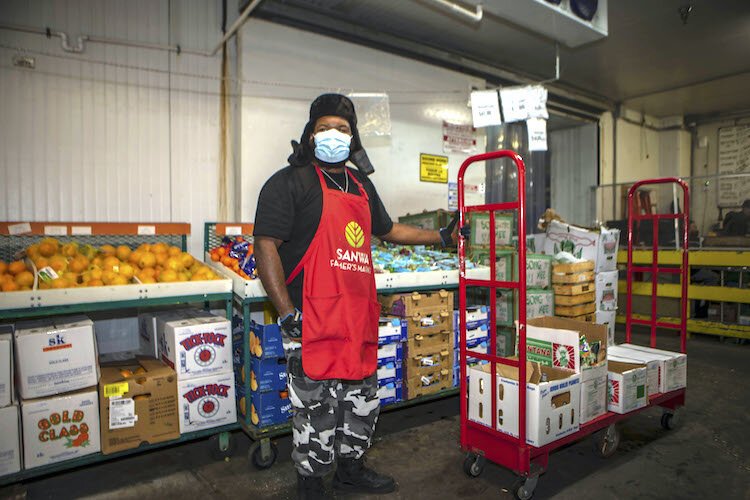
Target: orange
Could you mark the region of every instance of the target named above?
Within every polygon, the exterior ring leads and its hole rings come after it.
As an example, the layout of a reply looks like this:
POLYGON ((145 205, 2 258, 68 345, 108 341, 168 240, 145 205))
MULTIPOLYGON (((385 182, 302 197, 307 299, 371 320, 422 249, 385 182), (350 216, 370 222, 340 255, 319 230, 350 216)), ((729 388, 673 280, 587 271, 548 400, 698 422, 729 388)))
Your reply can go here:
POLYGON ((104 259, 102 268, 105 270, 112 270, 116 272, 121 264, 120 260, 115 256, 109 256, 104 259))
POLYGON ((138 265, 139 260, 143 253, 143 251, 138 249, 131 252, 128 258, 128 262, 135 265, 138 265))
POLYGON ((126 245, 119 245, 116 249, 116 256, 122 261, 127 261, 127 260, 129 256, 132 251, 131 248, 126 245))
POLYGON ((174 246, 170 246, 168 250, 169 255, 172 256, 177 256, 181 254, 182 252, 182 250, 178 247, 174 246))
POLYGON ((49 260, 49 267, 51 267, 59 274, 66 270, 68 263, 67 259, 63 256, 58 254, 53 256, 49 260))
POLYGON ((143 277, 139 278, 142 283, 145 284, 151 284, 156 283, 156 280, 152 277, 144 276, 146 277, 143 277))
POLYGON ((91 260, 91 264, 95 266, 100 268, 103 267, 104 258, 101 256, 96 256, 91 260))
POLYGON ((139 260, 138 264, 141 269, 149 267, 154 267, 156 264, 156 258, 154 254, 149 252, 144 252, 141 256, 139 260))
POLYGON ((26 255, 32 258, 37 257, 40 255, 39 248, 39 244, 33 244, 26 248, 26 255))
POLYGON ((212 250, 210 254, 212 262, 213 261, 218 262, 221 258, 221 256, 214 250, 212 250))
POLYGON ((78 244, 76 243, 68 243, 64 245, 63 245, 60 251, 61 254, 66 256, 67 257, 73 257, 78 254, 78 244))
POLYGON ((114 246, 106 244, 101 247, 100 246, 100 251, 106 256, 112 256, 116 254, 116 250, 114 246))
POLYGON ((69 270, 75 273, 80 273, 89 267, 89 260, 85 256, 81 255, 77 255, 69 262, 68 267, 69 270))
POLYGON ((189 278, 187 274, 183 272, 181 272, 177 274, 177 281, 182 282, 190 281, 189 280, 189 278))
POLYGON ((8 292, 17 291, 19 288, 17 284, 13 281, 5 281, 7 282, 3 282, 0 288, 4 292, 8 292))
POLYGON ((128 280, 128 281, 132 279, 135 273, 135 270, 132 265, 126 263, 119 265, 119 274, 128 280))
POLYGON ((39 243, 38 248, 40 254, 45 257, 50 257, 58 253, 59 247, 59 243, 56 239, 52 238, 45 238, 39 243))
POLYGON ((173 256, 168 258, 165 264, 165 269, 170 269, 176 272, 183 271, 184 267, 180 259, 173 256))
POLYGON ((24 271, 26 271, 26 266, 25 262, 21 260, 11 262, 8 266, 8 272, 14 275, 16 275, 24 271))
POLYGON ((153 268, 145 268, 140 271, 140 275, 144 277, 151 278, 155 278, 156 276, 156 270, 153 268))
POLYGON ((217 249, 216 250, 220 257, 224 257, 227 253, 227 249, 224 247, 220 247, 217 249))
POLYGON ((39 256, 35 258, 34 257, 33 261, 37 269, 38 270, 43 269, 43 268, 48 266, 49 265, 49 261, 48 259, 44 257, 39 256))
POLYGON ((156 264, 160 266, 164 266, 166 262, 169 257, 168 253, 164 252, 157 252, 159 253, 154 253, 154 255, 156 259, 156 264))
POLYGON ((125 285, 129 284, 129 280, 123 276, 121 275, 116 275, 113 280, 112 279, 111 285, 125 285))
POLYGON ((195 260, 193 256, 186 252, 184 252, 179 255, 179 258, 184 268, 189 268, 194 264, 195 260))
POLYGON ((100 280, 102 279, 103 271, 101 268, 95 266, 91 266, 93 267, 90 267, 87 273, 89 275, 90 279, 100 280))
POLYGON ((110 270, 104 270, 102 274, 102 281, 105 285, 109 285, 113 284, 114 279, 118 276, 114 271, 110 270))
POLYGON ((70 284, 66 279, 62 278, 57 278, 59 279, 52 280, 50 284, 51 288, 55 289, 68 288, 70 287, 70 284))
POLYGON ((97 279, 90 279, 87 284, 91 287, 98 286, 103 286, 104 284, 101 280, 97 279))
POLYGON ((137 248, 137 250, 141 250, 143 252, 150 252, 151 250, 151 245, 146 243, 142 244, 137 248))
POLYGON ((77 273, 71 272, 64 272, 62 276, 64 279, 73 285, 78 284, 79 280, 79 276, 77 273))
POLYGON ((224 266, 229 267, 231 268, 235 259, 232 259, 234 258, 227 256, 225 256, 221 258, 221 262, 224 266))
POLYGON ((168 251, 168 245, 163 242, 159 242, 152 245, 150 251, 154 253, 167 253, 168 251))
POLYGON ((0 275, 4 274, 6 273, 8 268, 8 264, 1 260, 0 261, 0 275))
POLYGON ((158 279, 159 282, 173 282, 177 281, 177 273, 173 270, 169 269, 165 269, 159 274, 158 279))

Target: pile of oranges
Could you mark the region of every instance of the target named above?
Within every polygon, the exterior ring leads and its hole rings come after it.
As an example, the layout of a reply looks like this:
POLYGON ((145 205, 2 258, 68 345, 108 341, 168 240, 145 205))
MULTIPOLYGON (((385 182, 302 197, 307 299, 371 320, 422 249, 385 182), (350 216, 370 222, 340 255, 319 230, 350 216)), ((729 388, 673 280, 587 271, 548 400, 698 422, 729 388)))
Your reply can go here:
POLYGON ((253 245, 240 236, 233 239, 224 238, 223 244, 210 250, 209 254, 212 261, 220 263, 240 276, 244 279, 248 280, 256 278, 255 263, 253 253, 254 249, 253 245))
MULTIPOLYGON (((215 272, 179 248, 165 243, 143 244, 134 249, 126 245, 115 246, 104 245, 98 249, 90 245, 81 245, 75 242, 61 244, 56 238, 46 238, 28 247, 25 252, 27 259, 33 262, 39 272, 38 289, 47 289, 123 285, 138 282, 144 283, 198 281, 219 279, 215 272)), ((3 291, 30 290, 34 282, 33 269, 21 260, 6 264, 0 260, 0 283, 3 291)))

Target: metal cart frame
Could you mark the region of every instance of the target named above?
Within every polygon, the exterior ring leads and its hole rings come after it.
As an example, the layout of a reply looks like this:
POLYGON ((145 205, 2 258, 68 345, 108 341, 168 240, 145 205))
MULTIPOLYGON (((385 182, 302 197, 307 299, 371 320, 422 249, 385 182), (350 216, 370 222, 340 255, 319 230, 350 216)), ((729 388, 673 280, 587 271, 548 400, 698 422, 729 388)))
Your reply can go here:
MULTIPOLYGON (((661 421, 662 426, 669 429, 674 426, 673 411, 685 404, 685 389, 650 396, 647 407, 625 414, 609 412, 580 426, 579 431, 541 447, 532 446, 526 443, 526 390, 519 385, 519 436, 516 438, 497 430, 497 364, 515 367, 519 369, 519 381, 526 380, 526 314, 525 299, 526 289, 525 166, 521 157, 513 151, 503 150, 470 157, 461 165, 458 176, 458 196, 461 226, 465 223, 467 212, 490 211, 490 279, 470 279, 465 275, 466 249, 463 236, 459 242, 460 273, 459 278, 461 407, 460 424, 460 447, 467 452, 463 470, 472 478, 481 474, 488 459, 514 472, 519 477, 511 489, 517 498, 528 499, 532 497, 540 475, 548 466, 550 452, 594 433, 598 451, 603 457, 613 454, 619 442, 619 433, 616 423, 638 412, 658 405, 666 409, 661 421), (467 170, 474 163, 509 157, 517 167, 518 200, 511 202, 466 206, 463 181, 467 170), (497 281, 495 268, 496 250, 494 230, 495 210, 517 210, 518 244, 518 281, 497 281), (496 344, 495 305, 497 288, 516 290, 518 294, 518 358, 514 360, 496 356, 496 344), (482 287, 490 289, 490 351, 486 354, 468 351, 466 345, 466 325, 467 287, 482 287), (467 354, 490 363, 492 424, 487 426, 468 419, 468 375, 467 354)), ((681 352, 685 352, 686 329, 684 312, 687 302, 686 274, 687 270, 688 213, 679 214, 655 214, 643 215, 631 213, 629 225, 631 229, 633 221, 647 218, 684 219, 683 252, 683 266, 678 270, 683 276, 683 319, 680 326, 681 352)), ((679 179, 670 178, 642 181, 632 187, 629 196, 631 207, 635 190, 644 185, 676 182, 684 189, 686 206, 689 198, 687 185, 679 179)), ((652 327, 652 347, 655 343, 655 331, 657 327, 673 328, 677 325, 657 321, 655 311, 650 323, 652 327)), ((633 272, 640 272, 638 267, 632 265, 631 257, 627 269, 629 284, 633 272)), ((654 262, 648 272, 660 272, 654 247, 654 262)), ((630 327, 637 322, 628 321, 628 342, 631 337, 630 327)), ((629 237, 629 252, 632 258, 632 241, 629 237)), ((628 293, 628 310, 630 306, 630 287, 628 293)), ((654 280, 653 290, 655 295, 656 285, 654 280)))

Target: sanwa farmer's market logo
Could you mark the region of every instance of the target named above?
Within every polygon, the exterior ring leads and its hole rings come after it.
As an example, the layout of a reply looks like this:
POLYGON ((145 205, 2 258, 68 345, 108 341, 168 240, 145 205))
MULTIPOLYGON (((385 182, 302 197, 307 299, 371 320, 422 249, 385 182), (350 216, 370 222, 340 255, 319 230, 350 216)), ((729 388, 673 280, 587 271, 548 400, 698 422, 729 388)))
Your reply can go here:
POLYGON ((365 236, 363 231, 360 225, 356 221, 351 221, 346 225, 345 230, 345 236, 348 243, 354 248, 359 248, 363 246, 365 240, 365 236))

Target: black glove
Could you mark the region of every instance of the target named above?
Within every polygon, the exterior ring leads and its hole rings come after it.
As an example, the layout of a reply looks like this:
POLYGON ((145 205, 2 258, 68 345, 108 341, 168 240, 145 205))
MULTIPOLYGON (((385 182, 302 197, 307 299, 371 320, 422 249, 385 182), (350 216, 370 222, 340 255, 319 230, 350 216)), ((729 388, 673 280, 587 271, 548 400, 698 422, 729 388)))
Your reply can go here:
POLYGON ((294 340, 299 340, 302 336, 302 313, 298 310, 296 308, 294 313, 287 314, 284 318, 279 318, 278 323, 280 327, 282 334, 288 338, 294 340))
MULTIPOLYGON (((440 228, 439 232, 441 240, 442 247, 446 247, 452 244, 452 234, 459 219, 459 212, 455 211, 452 219, 448 225, 444 228, 440 228)), ((470 227, 468 224, 463 226, 459 229, 459 234, 467 239, 471 236, 470 227)))

